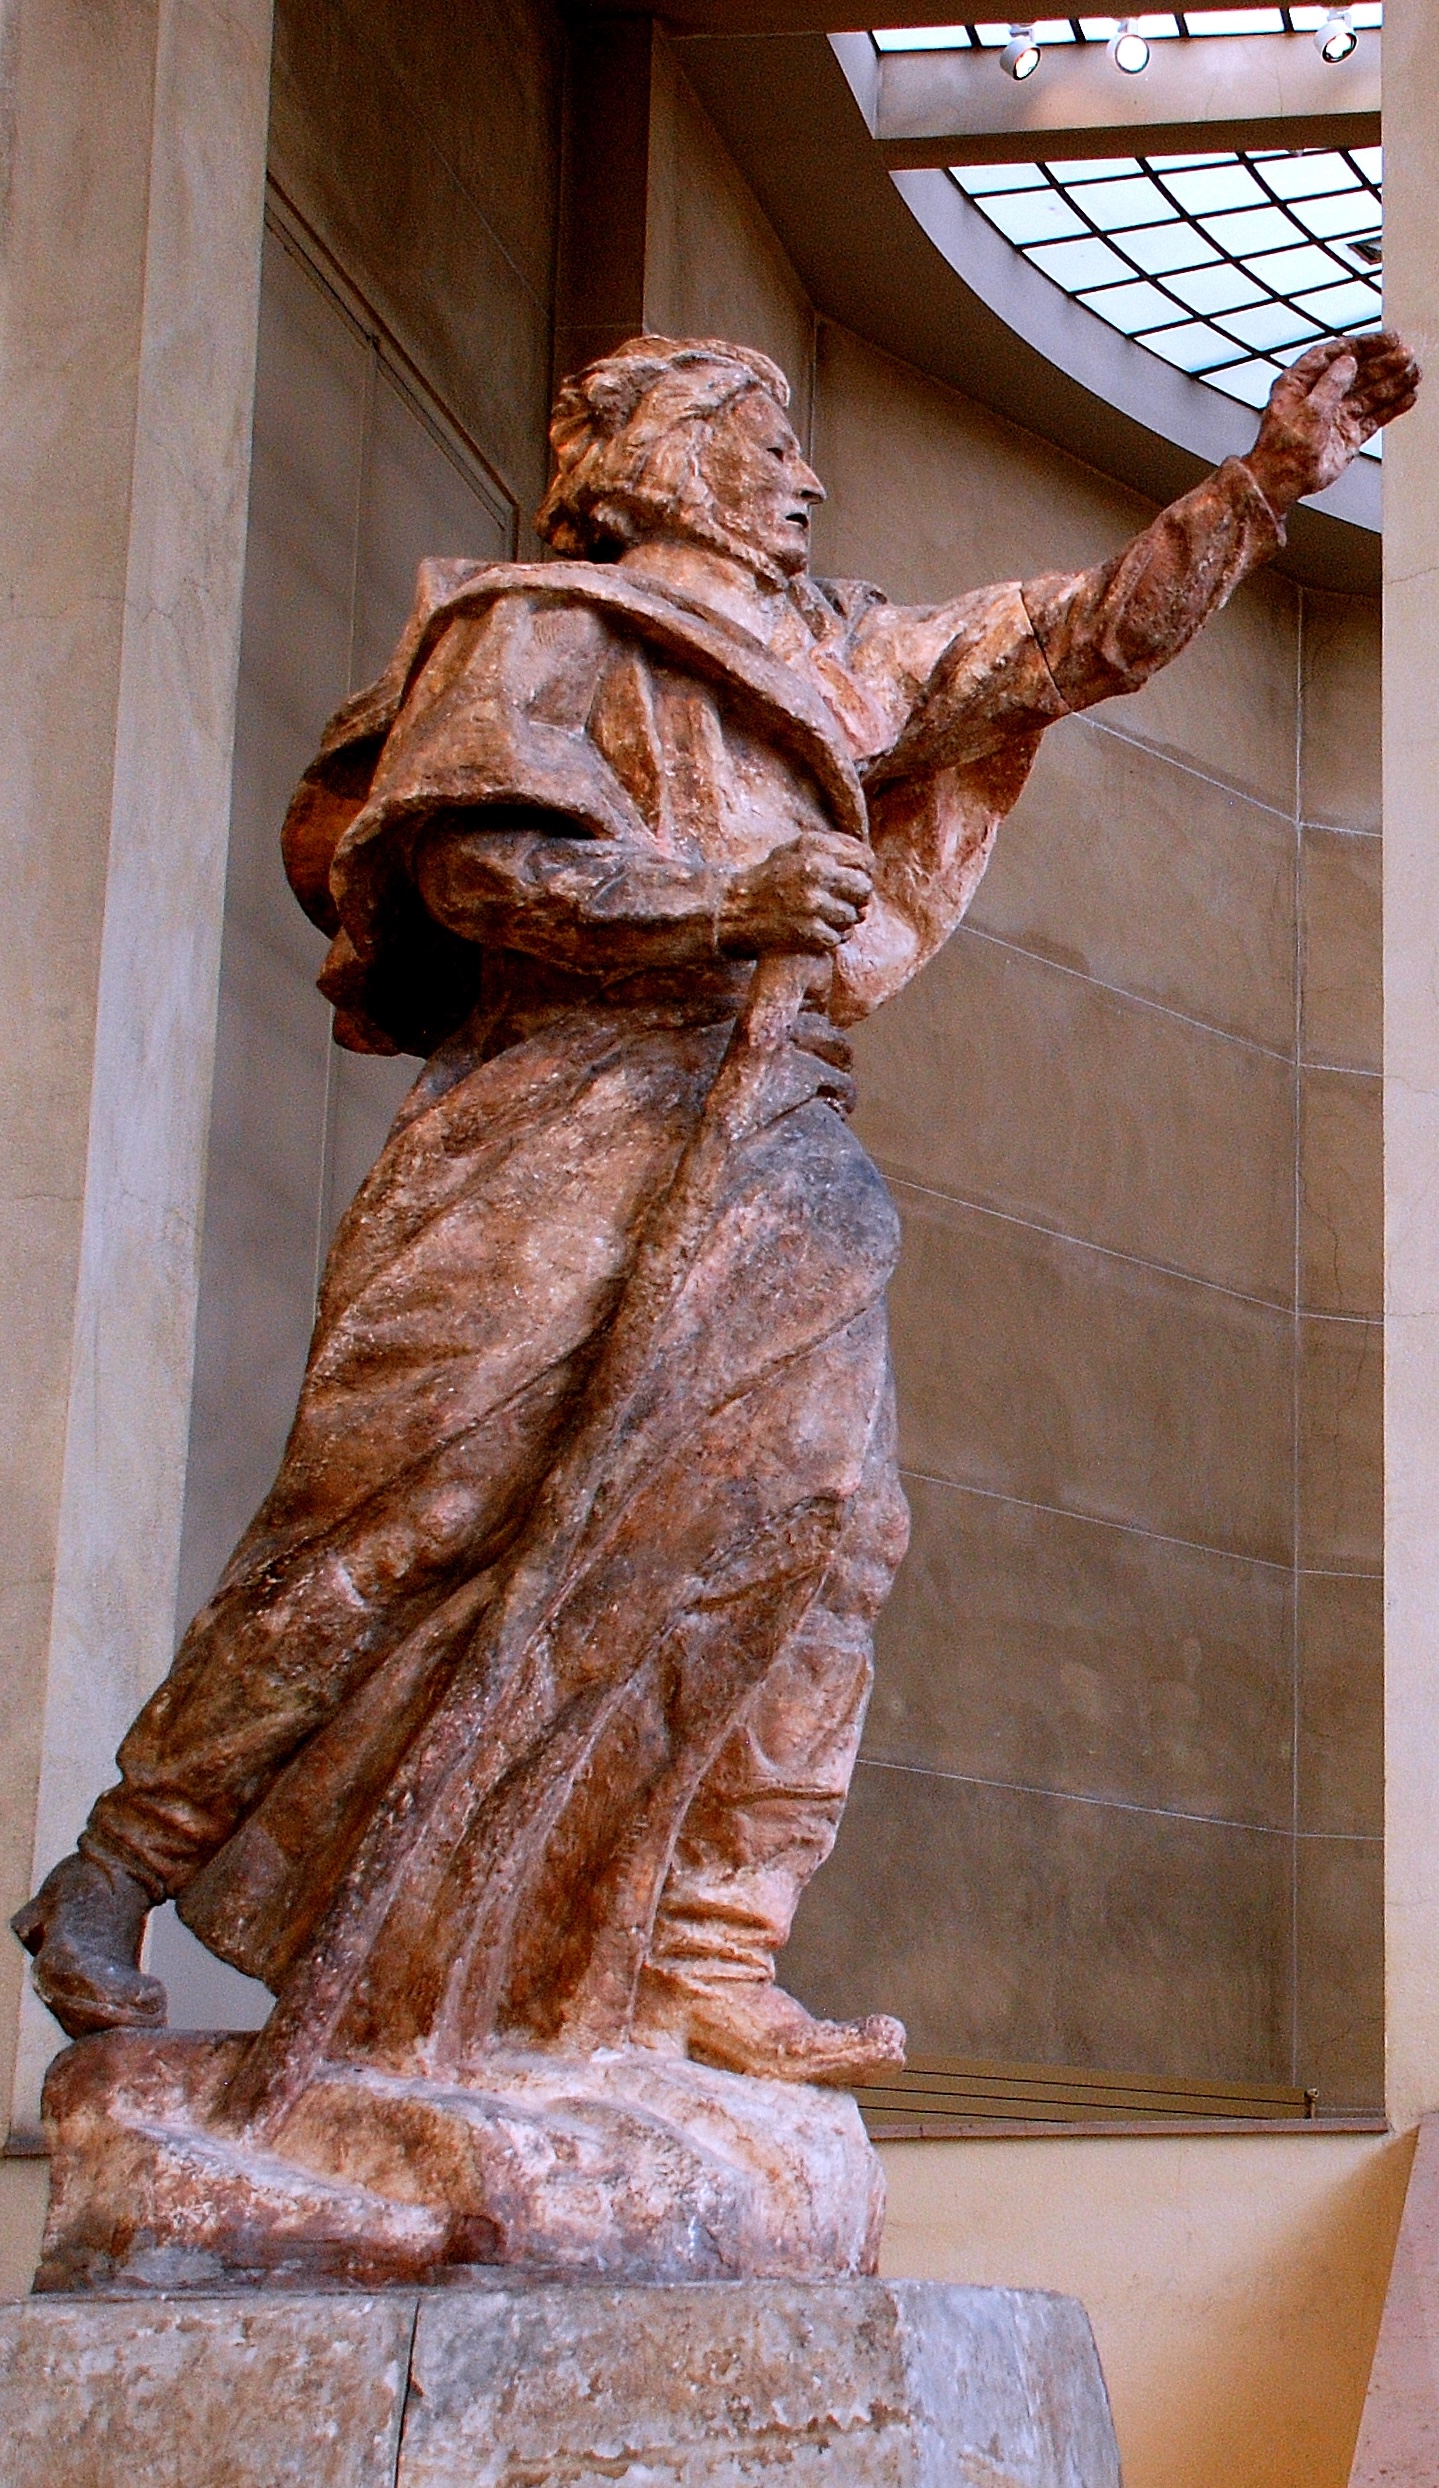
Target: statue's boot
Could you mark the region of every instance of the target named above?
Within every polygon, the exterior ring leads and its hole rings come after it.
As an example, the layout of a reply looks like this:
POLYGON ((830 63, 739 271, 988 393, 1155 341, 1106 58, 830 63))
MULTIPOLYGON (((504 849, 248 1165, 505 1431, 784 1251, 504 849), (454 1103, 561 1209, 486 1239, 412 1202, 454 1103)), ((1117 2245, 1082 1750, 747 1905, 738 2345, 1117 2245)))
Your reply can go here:
POLYGON ((904 2068, 905 2030, 899 2020, 876 2014, 856 2023, 817 2019, 771 1980, 718 1980, 709 1985, 654 1968, 645 1968, 640 1982, 633 2033, 634 2043, 687 2054, 721 2069, 786 2081, 850 2087, 879 2080, 904 2068))
POLYGON ((139 1880, 113 1861, 73 1853, 52 1870, 35 1896, 10 1920, 15 1935, 34 1957, 33 1982, 39 1995, 72 2040, 113 2027, 158 2028, 165 2024, 168 2000, 162 1983, 142 1971, 139 1962, 145 1919, 156 1898, 139 1880))

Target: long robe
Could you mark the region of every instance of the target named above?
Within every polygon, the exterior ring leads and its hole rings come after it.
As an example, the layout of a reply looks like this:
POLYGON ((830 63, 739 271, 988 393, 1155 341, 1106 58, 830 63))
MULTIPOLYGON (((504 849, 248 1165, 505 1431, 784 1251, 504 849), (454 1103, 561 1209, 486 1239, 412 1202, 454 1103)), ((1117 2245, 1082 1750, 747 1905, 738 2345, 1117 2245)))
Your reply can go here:
POLYGON ((1281 535, 1245 467, 1232 461, 1101 568, 907 609, 856 583, 796 583, 766 640, 639 565, 423 565, 413 617, 385 677, 335 718, 286 824, 286 858, 301 901, 334 938, 323 976, 343 1043, 430 1058, 333 1243, 299 1409, 277 1482, 121 1750, 122 1783, 99 1802, 87 1838, 169 1893, 210 1947, 276 1987, 302 1972, 319 1930, 365 1919, 365 1970, 333 2008, 331 2036, 362 2053, 422 2046, 454 2063, 498 2029, 593 2045, 623 2036, 646 1958, 720 1975, 769 1976, 802 1885, 832 1843, 864 1715, 871 1627, 904 1546, 883 1304, 898 1238, 887 1191, 845 1122, 831 1039, 914 975, 961 918, 1047 724, 1142 681, 1177 652, 1281 535), (586 1397, 642 1246, 701 1120, 754 969, 719 954, 714 932, 727 873, 818 827, 871 840, 876 895, 766 1079, 762 1110, 731 1153, 698 1250, 613 1448, 604 1519, 519 1690, 489 1681, 485 1620, 586 1397), (402 1879, 377 1892, 401 1822, 424 1821, 402 1879))

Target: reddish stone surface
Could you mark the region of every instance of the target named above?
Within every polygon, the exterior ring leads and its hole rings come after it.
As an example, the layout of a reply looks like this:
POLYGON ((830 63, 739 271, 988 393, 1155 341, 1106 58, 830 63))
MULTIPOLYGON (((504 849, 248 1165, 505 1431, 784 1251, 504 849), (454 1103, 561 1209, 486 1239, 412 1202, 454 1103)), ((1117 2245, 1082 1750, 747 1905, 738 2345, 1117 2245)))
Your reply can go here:
POLYGON ((264 2151, 224 2126, 220 2103, 245 2049, 243 2039, 122 2032, 86 2039, 62 2058, 49 2083, 45 2108, 55 2143, 52 2203, 37 2290, 168 2291, 229 2285, 435 2283, 470 2265, 500 2265, 539 2276, 681 2281, 860 2276, 876 2269, 883 2185, 853 2100, 832 2090, 723 2073, 647 2047, 599 2051, 585 2057, 494 2050, 467 2082, 441 2083, 346 2063, 318 2069, 264 2151))

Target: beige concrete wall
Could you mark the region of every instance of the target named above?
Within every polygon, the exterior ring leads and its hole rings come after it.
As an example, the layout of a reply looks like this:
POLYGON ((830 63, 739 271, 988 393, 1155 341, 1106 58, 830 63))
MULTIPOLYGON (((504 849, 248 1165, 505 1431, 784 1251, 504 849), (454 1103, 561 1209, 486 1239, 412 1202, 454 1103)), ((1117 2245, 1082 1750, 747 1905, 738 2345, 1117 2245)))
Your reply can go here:
MULTIPOLYGON (((1376 1023, 1377 616, 1360 602, 1304 596, 1273 574, 1253 580, 1192 650, 1145 691, 1052 731, 964 930, 860 1040, 861 1129, 897 1190, 907 1241, 891 1304, 914 1545, 884 1624, 872 1722, 837 1858, 801 1912, 793 1972, 814 2002, 898 2010, 925 2051, 1317 2085, 1332 2105, 1376 2105, 1381 2094, 1376 1669, 1378 1530, 1376 1023)), ((1143 502, 827 324, 819 347, 816 455, 833 497, 817 528, 819 566, 922 600, 991 578, 1082 566, 1115 548, 1148 514, 1143 502)))
POLYGON ((882 2258, 886 2274, 1059 2289, 1079 2295, 1091 2316, 1114 2409, 1126 2488, 1345 2488, 1412 2154, 1412 2138, 1254 2137, 886 2144, 882 2152, 891 2197, 882 2258))
POLYGON ((1298 1304, 1299 1538, 1296 1577, 1296 2064, 1332 2101, 1383 2103, 1383 1894, 1383 1280, 1381 840, 1381 618, 1377 600, 1305 595, 1301 686, 1300 1005, 1298 1304))
MULTIPOLYGON (((0 1609, 4 1622, 4 1803, 0 1805, 0 1914, 7 1917, 25 1895, 31 1875, 84 1182, 121 650, 154 78, 154 22, 143 10, 30 6, 7 18, 5 394, 0 426, 0 537, 9 582, 3 634, 8 695, 0 710, 0 774, 10 927, 0 974, 0 1058, 4 1199, 0 1238, 0 1445, 6 1530, 0 1609), (97 90, 110 106, 102 128, 89 118, 97 90), (74 369, 93 374, 93 386, 73 389, 74 369)), ((21 1956, 7 1941, 0 1949, 0 1998, 8 2088, 21 1986, 21 1956)))
POLYGON ((653 59, 644 290, 645 326, 665 335, 716 335, 756 346, 775 358, 791 381, 793 417, 802 440, 809 434, 815 325, 813 311, 794 270, 662 35, 656 42, 653 59))
POLYGON ((552 0, 495 0, 462 12, 443 0, 280 0, 276 23, 270 166, 274 178, 415 361, 436 395, 482 449, 527 523, 545 488, 563 75, 561 20, 552 0))
MULTIPOLYGON (((12 935, 0 970, 8 1115, 0 1363, 15 1406, 5 1445, 19 1465, 6 1493, 5 1913, 72 1842, 124 1724, 167 1662, 178 1556, 237 668, 269 52, 269 0, 74 9, 56 0, 28 0, 7 13, 2 542, 9 596, 2 830, 12 858, 12 935)), ((0 2050, 11 2131, 35 2128, 41 2074, 59 2033, 20 1988, 18 1955, 8 1944, 0 1977, 0 2050)), ((7 2162, 0 2176, 0 2221, 32 2218, 36 2172, 7 2162)))
POLYGON ((1439 274, 1434 250, 1433 204, 1439 171, 1439 78, 1431 11, 1419 0, 1399 0, 1386 14, 1386 71, 1390 90, 1385 307, 1429 366, 1427 393, 1388 445, 1385 467, 1385 641, 1387 665, 1384 734, 1386 1501, 1387 2030, 1390 2114, 1405 2121, 1439 2105, 1439 1432, 1439 1225, 1433 1189, 1439 1142, 1439 700, 1439 274))

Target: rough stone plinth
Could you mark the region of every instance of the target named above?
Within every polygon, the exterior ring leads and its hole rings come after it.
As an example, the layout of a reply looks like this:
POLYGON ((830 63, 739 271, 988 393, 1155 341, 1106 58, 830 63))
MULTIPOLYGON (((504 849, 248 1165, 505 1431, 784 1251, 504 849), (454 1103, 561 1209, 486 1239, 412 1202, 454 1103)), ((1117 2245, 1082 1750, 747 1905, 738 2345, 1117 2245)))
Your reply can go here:
POLYGON ((833 2090, 729 2074, 648 2048, 607 2049, 583 2059, 508 2050, 489 2051, 463 2084, 392 2075, 358 2065, 322 2065, 284 2124, 264 2145, 226 2128, 217 2106, 225 2079, 245 2052, 243 2037, 126 2032, 89 2037, 56 2060, 45 2090, 53 2185, 37 2290, 226 2288, 278 2280, 302 2287, 419 2285, 475 2266, 515 2268, 531 2276, 645 2282, 861 2276, 876 2268, 884 2179, 851 2097, 833 2090))
POLYGON ((0 2308, 0 2488, 379 2488, 394 2481, 414 2331, 415 2300, 395 2294, 102 2303, 56 2299, 0 2308))
POLYGON ((1088 2320, 1076 2301, 1047 2294, 910 2282, 765 2283, 612 2289, 499 2281, 461 2289, 362 2296, 266 2295, 141 2301, 47 2298, 0 2312, 0 2488, 345 2488, 704 2488, 1076 2488, 1119 2488, 1120 2473, 1107 2400, 1088 2320))

